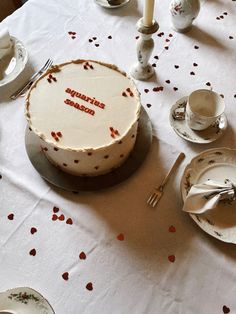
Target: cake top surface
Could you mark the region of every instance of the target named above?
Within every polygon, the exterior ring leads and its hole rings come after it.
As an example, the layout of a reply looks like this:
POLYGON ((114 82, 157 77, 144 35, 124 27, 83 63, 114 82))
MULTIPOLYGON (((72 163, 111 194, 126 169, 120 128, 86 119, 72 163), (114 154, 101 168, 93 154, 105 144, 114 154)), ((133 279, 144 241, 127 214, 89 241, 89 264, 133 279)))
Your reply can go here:
POLYGON ((50 69, 33 84, 28 94, 26 102, 26 114, 30 127, 45 141, 53 144, 58 147, 70 149, 97 149, 109 145, 123 137, 135 123, 139 116, 141 106, 138 92, 132 80, 128 77, 116 67, 111 65, 89 60, 77 60, 55 66, 50 69))

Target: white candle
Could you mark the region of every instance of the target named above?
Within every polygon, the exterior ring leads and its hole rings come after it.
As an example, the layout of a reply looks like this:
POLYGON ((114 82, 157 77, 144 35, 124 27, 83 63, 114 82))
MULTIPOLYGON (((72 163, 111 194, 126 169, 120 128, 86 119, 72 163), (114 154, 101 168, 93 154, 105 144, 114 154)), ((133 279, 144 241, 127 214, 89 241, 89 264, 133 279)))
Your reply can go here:
POLYGON ((152 25, 153 15, 154 8, 154 4, 155 0, 145 0, 143 16, 143 24, 148 27, 152 25))

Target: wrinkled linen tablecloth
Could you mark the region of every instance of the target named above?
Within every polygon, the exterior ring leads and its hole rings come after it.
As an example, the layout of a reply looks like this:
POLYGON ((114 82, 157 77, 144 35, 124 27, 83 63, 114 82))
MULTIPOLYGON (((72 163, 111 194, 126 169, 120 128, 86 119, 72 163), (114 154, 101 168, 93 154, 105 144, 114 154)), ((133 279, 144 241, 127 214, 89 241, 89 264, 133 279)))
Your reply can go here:
POLYGON ((2 22, 0 28, 8 27, 11 34, 23 42, 29 53, 29 62, 25 71, 12 83, 0 89, 0 286, 0 290, 18 286, 28 286, 37 290, 47 298, 57 314, 101 313, 105 314, 156 313, 175 314, 236 313, 236 250, 234 245, 221 242, 207 235, 183 212, 179 184, 184 167, 196 154, 207 148, 227 146, 234 147, 236 126, 236 23, 236 1, 203 1, 200 13, 191 32, 184 34, 175 33, 170 27, 168 11, 169 1, 156 1, 155 17, 161 27, 154 36, 155 46, 151 60, 157 75, 148 82, 137 82, 143 105, 150 117, 153 125, 153 143, 149 154, 142 166, 133 176, 118 186, 102 191, 73 193, 60 190, 46 183, 33 168, 25 151, 24 138, 26 123, 24 115, 24 97, 11 102, 8 96, 50 57, 57 63, 76 58, 91 58, 115 64, 128 72, 130 67, 136 60, 136 38, 138 34, 134 25, 142 15, 142 1, 131 0, 127 6, 114 10, 104 10, 91 0, 38 1, 30 0, 21 8, 2 22), (171 106, 180 98, 199 88, 209 88, 208 84, 224 96, 229 126, 223 137, 216 142, 208 145, 191 144, 178 137, 170 127, 168 119, 171 106), (148 207, 146 201, 154 186, 158 185, 180 151, 186 152, 186 159, 166 187, 163 197, 155 210, 148 207), (60 219, 54 220, 53 216, 58 209, 57 215, 60 219), (67 33, 76 32, 75 39, 67 33), (163 90, 156 91, 155 87, 163 86, 163 90))

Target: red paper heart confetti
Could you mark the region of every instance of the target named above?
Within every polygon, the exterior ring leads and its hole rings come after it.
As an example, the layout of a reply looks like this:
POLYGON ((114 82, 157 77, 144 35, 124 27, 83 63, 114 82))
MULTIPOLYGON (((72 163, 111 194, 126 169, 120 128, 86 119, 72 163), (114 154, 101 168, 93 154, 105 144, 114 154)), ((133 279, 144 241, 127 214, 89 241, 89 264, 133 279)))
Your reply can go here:
POLYGON ((15 219, 14 218, 14 214, 12 213, 8 215, 8 219, 11 220, 15 219))
MULTIPOLYGON (((70 218, 69 218, 66 220, 66 224, 72 225, 73 224, 73 220, 70 218)), ((60 219, 60 218, 59 217, 59 219, 60 219)))
POLYGON ((149 108, 151 107, 151 104, 150 105, 149 103, 145 105, 149 108))
POLYGON ((147 93, 149 92, 149 89, 144 89, 144 92, 147 93))
POLYGON ((193 66, 196 67, 199 65, 197 63, 193 63, 193 66))
POLYGON ((153 62, 152 67, 156 67, 156 64, 154 63, 153 62))
POLYGON ((230 313, 230 308, 225 305, 224 305, 222 309, 224 314, 226 314, 230 313))
POLYGON ((69 274, 70 273, 66 272, 62 274, 62 278, 66 281, 69 279, 69 274))
POLYGON ((56 213, 58 213, 59 212, 59 208, 55 206, 53 208, 53 212, 56 213))
POLYGON ((168 260, 172 263, 176 262, 175 261, 175 255, 169 255, 168 258, 168 260))
POLYGON ((169 232, 173 233, 176 232, 176 228, 172 225, 170 226, 169 227, 169 232))
POLYGON ((112 36, 110 35, 109 34, 108 39, 112 39, 112 36))
POLYGON ((177 70, 179 67, 179 65, 174 65, 174 66, 177 70))
POLYGON ((2 175, 0 173, 0 179, 2 179, 2 175))
POLYGON ((191 70, 190 75, 194 75, 196 74, 192 71, 191 70))
POLYGON ((207 86, 211 86, 211 83, 209 82, 206 83, 207 86))
POLYGON ((79 257, 81 260, 85 260, 86 258, 86 254, 82 251, 79 255, 79 257))
POLYGON ((52 220, 55 221, 58 219, 58 216, 55 214, 52 215, 52 220))
POLYGON ((173 87, 173 90, 176 91, 179 89, 177 87, 173 87))
POLYGON ((199 49, 199 46, 195 45, 194 48, 195 49, 199 49))
POLYGON ((117 240, 122 241, 124 241, 124 234, 123 233, 119 233, 121 234, 117 235, 117 240))
POLYGON ((136 36, 135 38, 136 40, 139 39, 139 36, 136 36))
POLYGON ((87 282, 86 288, 87 290, 92 291, 93 289, 93 285, 90 281, 88 284, 87 282))
POLYGON ((35 249, 31 249, 29 253, 31 256, 35 256, 36 254, 36 250, 35 249))
POLYGON ((32 227, 30 231, 32 235, 37 232, 37 229, 34 227, 32 227))
POLYGON ((158 60, 160 58, 158 56, 154 56, 154 59, 158 60))
POLYGON ((64 221, 65 220, 65 216, 62 214, 57 218, 61 221, 64 221))
POLYGON ((168 84, 170 84, 170 80, 168 80, 164 81, 168 84))
POLYGON ((229 36, 229 39, 233 39, 234 37, 233 36, 229 36))

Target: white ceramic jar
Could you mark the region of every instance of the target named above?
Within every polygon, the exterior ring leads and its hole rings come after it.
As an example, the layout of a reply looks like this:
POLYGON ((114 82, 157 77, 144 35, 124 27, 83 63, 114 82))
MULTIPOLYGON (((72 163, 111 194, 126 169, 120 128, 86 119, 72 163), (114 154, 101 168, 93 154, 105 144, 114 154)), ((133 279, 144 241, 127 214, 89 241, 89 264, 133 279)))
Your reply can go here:
POLYGON ((200 8, 200 1, 198 0, 172 0, 170 4, 170 8, 169 8, 171 16, 172 27, 175 31, 180 32, 185 32, 189 30, 191 28, 193 20, 196 18, 199 12, 200 8))

